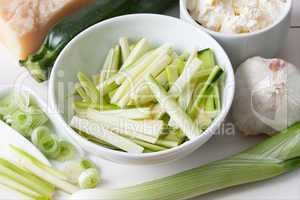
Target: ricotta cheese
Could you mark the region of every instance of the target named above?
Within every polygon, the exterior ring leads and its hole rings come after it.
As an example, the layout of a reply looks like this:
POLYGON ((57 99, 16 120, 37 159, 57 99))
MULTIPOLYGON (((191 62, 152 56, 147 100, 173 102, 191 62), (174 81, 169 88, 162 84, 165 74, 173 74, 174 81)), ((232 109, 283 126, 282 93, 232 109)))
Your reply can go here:
POLYGON ((188 4, 187 6, 191 16, 198 22, 205 27, 214 31, 228 33, 241 33, 254 32, 260 30, 269 26, 279 19, 282 14, 286 8, 286 0, 188 0, 188 4))

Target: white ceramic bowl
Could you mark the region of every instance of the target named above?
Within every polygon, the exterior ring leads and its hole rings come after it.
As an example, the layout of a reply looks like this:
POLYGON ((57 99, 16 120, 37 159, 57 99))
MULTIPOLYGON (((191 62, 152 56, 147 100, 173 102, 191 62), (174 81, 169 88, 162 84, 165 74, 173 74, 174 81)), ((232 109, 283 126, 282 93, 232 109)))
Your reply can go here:
POLYGON ((178 19, 162 15, 144 14, 137 14, 113 18, 94 25, 83 32, 71 41, 62 52, 56 61, 50 79, 49 93, 50 97, 50 101, 56 111, 61 113, 58 120, 67 129, 68 133, 78 141, 86 151, 112 161, 120 163, 141 164, 149 164, 167 162, 184 157, 198 148, 208 140, 218 129, 225 118, 231 106, 234 93, 234 75, 230 61, 222 47, 210 36, 203 31, 185 22, 178 19), (171 43, 174 48, 182 51, 185 49, 191 50, 198 49, 211 48, 215 53, 217 61, 226 71, 226 79, 222 97, 222 111, 209 128, 196 139, 185 143, 178 147, 161 152, 138 155, 111 150, 92 143, 81 137, 71 128, 67 125, 73 113, 72 113, 70 101, 72 94, 72 89, 74 84, 77 80, 76 75, 80 71, 90 75, 94 74, 99 71, 108 50, 110 48, 117 43, 118 39, 124 35, 132 39, 144 37, 148 39, 155 44, 171 43))
POLYGON ((267 58, 271 58, 277 55, 282 47, 288 34, 290 24, 291 16, 292 4, 292 0, 287 0, 286 9, 278 21, 274 22, 271 26, 267 27, 264 29, 251 33, 235 34, 231 34, 216 32, 206 28, 195 21, 190 15, 187 9, 187 0, 180 0, 180 18, 211 34, 223 47, 228 54, 235 68, 244 61, 248 58, 255 56, 259 56, 267 58))

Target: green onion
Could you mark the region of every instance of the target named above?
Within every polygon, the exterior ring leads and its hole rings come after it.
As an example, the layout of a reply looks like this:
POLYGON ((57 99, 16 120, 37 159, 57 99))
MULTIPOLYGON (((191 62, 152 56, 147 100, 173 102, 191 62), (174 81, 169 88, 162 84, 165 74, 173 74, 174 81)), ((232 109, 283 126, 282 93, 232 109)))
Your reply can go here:
POLYGON ((98 184, 100 180, 100 175, 98 171, 94 168, 89 168, 82 172, 80 176, 79 177, 79 184, 80 188, 85 189, 91 188, 95 188, 98 184))
POLYGON ((298 123, 274 136, 247 150, 223 160, 216 161, 175 175, 164 178, 125 188, 108 190, 104 189, 90 190, 83 190, 73 195, 71 199, 75 199, 86 200, 90 199, 99 200, 141 200, 177 200, 188 199, 218 190, 238 185, 260 181, 272 178, 294 170, 300 167, 300 124, 298 123))

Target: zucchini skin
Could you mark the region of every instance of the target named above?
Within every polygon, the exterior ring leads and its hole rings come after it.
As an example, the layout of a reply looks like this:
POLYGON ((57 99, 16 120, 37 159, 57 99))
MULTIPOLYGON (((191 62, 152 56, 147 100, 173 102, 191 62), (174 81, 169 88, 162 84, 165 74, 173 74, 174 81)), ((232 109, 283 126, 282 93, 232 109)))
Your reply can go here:
POLYGON ((37 52, 30 55, 24 60, 19 60, 20 64, 28 70, 33 78, 39 82, 47 81, 54 63, 57 57, 62 50, 74 37, 87 28, 106 19, 126 14, 139 13, 161 13, 177 2, 177 0, 96 0, 95 2, 81 9, 70 16, 66 17, 52 28, 46 37, 41 47, 37 52))

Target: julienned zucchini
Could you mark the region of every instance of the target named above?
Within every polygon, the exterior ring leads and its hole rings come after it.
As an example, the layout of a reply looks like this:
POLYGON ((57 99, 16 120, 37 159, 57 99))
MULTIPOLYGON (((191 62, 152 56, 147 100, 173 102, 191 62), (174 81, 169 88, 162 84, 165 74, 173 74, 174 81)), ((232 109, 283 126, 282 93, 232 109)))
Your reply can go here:
POLYGON ((65 18, 51 29, 40 49, 35 53, 31 54, 27 59, 19 61, 21 65, 27 68, 33 78, 40 82, 47 80, 52 67, 57 57, 62 50, 75 36, 88 27, 106 19, 117 16, 134 13, 158 13, 162 12, 177 2, 177 0, 96 0, 94 3, 82 9, 70 16, 65 18))

